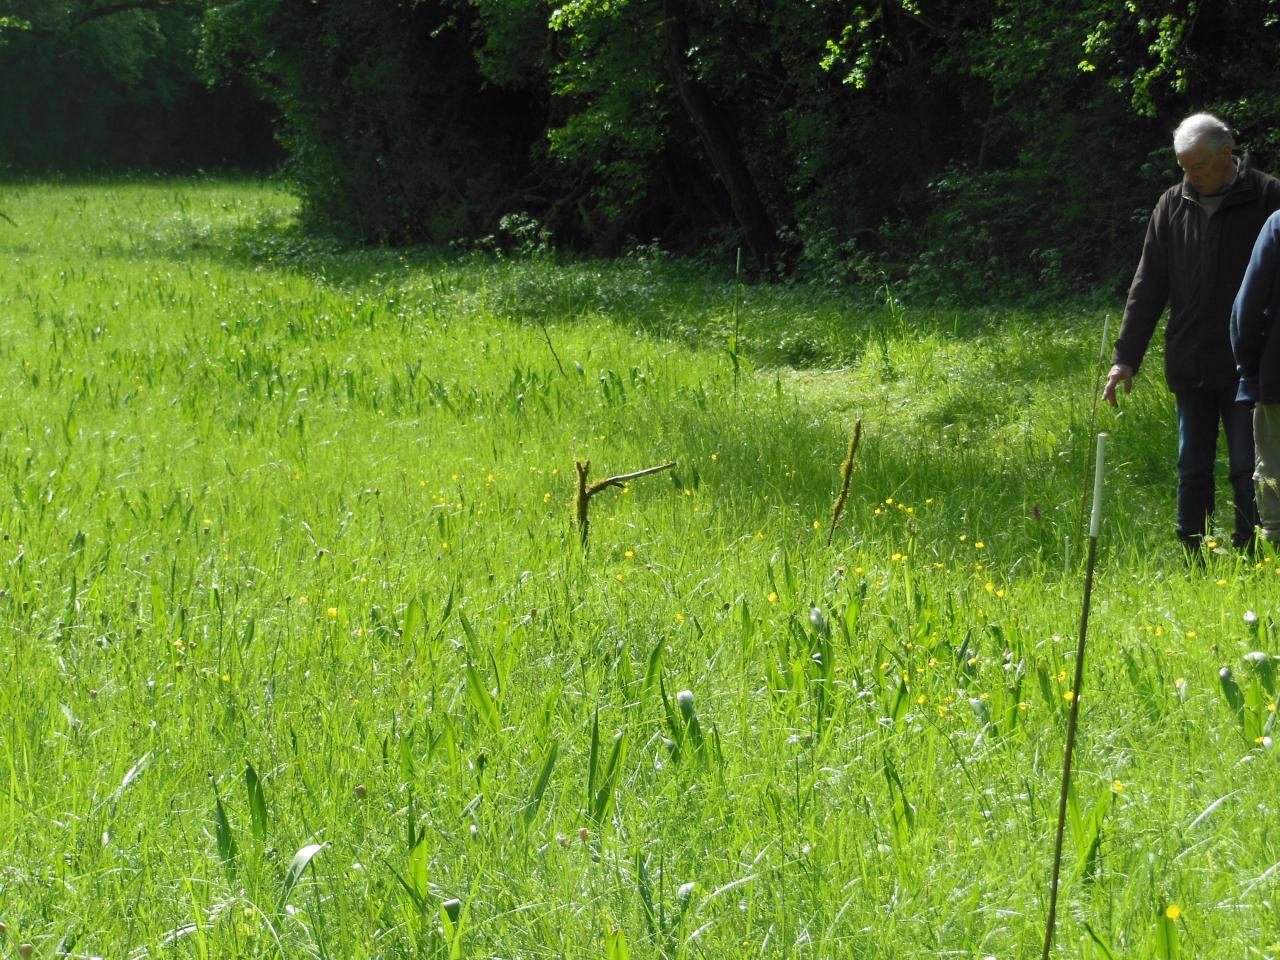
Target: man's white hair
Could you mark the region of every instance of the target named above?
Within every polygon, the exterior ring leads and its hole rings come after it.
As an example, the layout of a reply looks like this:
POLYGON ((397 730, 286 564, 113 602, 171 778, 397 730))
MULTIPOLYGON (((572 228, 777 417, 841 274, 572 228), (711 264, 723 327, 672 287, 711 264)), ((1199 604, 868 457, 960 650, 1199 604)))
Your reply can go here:
POLYGON ((1199 145, 1203 145, 1216 152, 1226 145, 1236 146, 1229 127, 1220 119, 1208 113, 1197 113, 1186 118, 1179 125, 1173 134, 1173 143, 1175 154, 1180 155, 1199 145))

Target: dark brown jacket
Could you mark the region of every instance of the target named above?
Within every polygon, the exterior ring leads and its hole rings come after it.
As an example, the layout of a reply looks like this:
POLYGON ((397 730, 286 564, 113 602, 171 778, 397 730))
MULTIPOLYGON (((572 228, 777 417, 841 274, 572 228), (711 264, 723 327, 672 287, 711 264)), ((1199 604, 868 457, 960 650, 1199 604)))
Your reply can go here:
POLYGON ((1162 194, 1149 220, 1142 255, 1130 288, 1120 333, 1112 360, 1138 369, 1166 303, 1171 308, 1165 331, 1165 373, 1168 386, 1174 392, 1195 387, 1234 387, 1238 379, 1229 336, 1230 311, 1260 228, 1272 212, 1280 208, 1280 181, 1250 167, 1244 157, 1236 180, 1210 219, 1194 188, 1181 182, 1162 194))

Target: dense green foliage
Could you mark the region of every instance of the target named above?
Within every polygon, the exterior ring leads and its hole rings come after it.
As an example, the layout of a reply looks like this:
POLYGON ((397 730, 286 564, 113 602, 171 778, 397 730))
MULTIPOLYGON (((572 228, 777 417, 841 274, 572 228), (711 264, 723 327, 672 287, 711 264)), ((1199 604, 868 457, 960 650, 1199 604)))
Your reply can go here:
MULTIPOLYGON (((0 221, 0 661, 0 953, 31 957, 440 958, 451 957, 856 958, 1027 957, 1040 941, 1080 589, 1080 520, 1102 320, 1100 309, 932 311, 804 287, 738 286, 649 252, 608 263, 380 250, 346 253, 297 232, 292 198, 251 182, 15 186, 5 199, 21 230, 0 221), (677 469, 598 495, 587 553, 570 522, 575 459, 590 460, 593 479, 667 461, 677 469), (864 420, 848 506, 829 547, 826 529, 850 426, 864 420)), ((1172 407, 1160 384, 1142 379, 1119 417, 1099 413, 1112 437, 1058 938, 1064 957, 1280 956, 1276 831, 1277 562, 1213 547, 1192 572, 1172 547, 1172 407)))
POLYGON ((274 161, 267 120, 270 111, 308 222, 361 241, 392 244, 458 242, 510 248, 545 245, 613 256, 646 245, 729 260, 742 247, 749 265, 829 283, 883 281, 958 298, 1014 297, 1124 279, 1130 269, 1153 198, 1178 175, 1167 141, 1177 119, 1194 109, 1214 109, 1228 118, 1263 170, 1280 161, 1280 40, 1272 2, 1241 0, 1207 13, 1193 0, 1065 0, 1031 5, 1004 0, 753 0, 413 0, 0 0, 0 168, 24 171, 265 165, 274 161))
POLYGON ((1168 136, 1177 118, 1194 108, 1221 109, 1267 165, 1275 152, 1280 82, 1271 68, 1280 53, 1271 4, 1236 2, 1208 17, 1188 0, 1079 0, 1031 5, 999 0, 906 0, 727 3, 712 0, 475 0, 240 0, 212 5, 205 50, 211 63, 247 63, 280 111, 307 213, 372 241, 437 241, 498 235, 503 216, 533 219, 557 243, 615 254, 654 239, 674 250, 745 247, 758 260, 826 279, 930 279, 938 288, 985 297, 1000 283, 1013 292, 1085 279, 1113 279, 1130 269, 1144 218, 1156 193, 1176 177, 1168 136))
POLYGON ((198 73, 196 59, 202 9, 196 4, 167 0, 112 2, 101 0, 0 0, 0 172, 138 171, 236 167, 258 170, 279 163, 279 150, 271 134, 272 110, 242 81, 233 79, 211 90, 198 73))

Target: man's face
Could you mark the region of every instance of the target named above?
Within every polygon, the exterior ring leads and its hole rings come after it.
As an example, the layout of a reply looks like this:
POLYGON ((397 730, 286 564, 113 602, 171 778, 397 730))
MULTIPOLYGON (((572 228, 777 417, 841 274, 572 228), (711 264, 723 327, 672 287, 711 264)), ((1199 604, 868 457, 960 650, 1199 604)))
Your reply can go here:
POLYGON ((1216 194, 1230 179, 1235 172, 1231 145, 1225 145, 1217 149, 1211 148, 1204 144, 1196 144, 1177 156, 1178 163, 1184 172, 1186 182, 1202 195, 1216 194))

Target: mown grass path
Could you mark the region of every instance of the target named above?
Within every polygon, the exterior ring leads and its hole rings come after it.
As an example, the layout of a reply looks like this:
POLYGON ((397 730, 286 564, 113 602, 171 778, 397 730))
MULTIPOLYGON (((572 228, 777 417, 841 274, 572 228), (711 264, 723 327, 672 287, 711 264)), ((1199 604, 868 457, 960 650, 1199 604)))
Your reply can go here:
MULTIPOLYGON (((361 957, 1037 957, 1080 590, 1080 510, 1102 310, 917 310, 890 297, 750 286, 643 251, 611 264, 405 251, 345 252, 297 233, 291 200, 276 187, 244 182, 131 182, 6 186, 0 228, 0 656, 6 662, 0 692, 0 956, 32 942, 36 956, 361 957), (602 478, 676 459, 677 468, 594 498, 589 552, 571 525, 576 458, 602 478), (865 421, 848 505, 831 548, 825 534, 850 427, 865 421)), ((1277 563, 1216 549, 1191 573, 1172 549, 1172 412, 1162 385, 1146 376, 1119 416, 1099 415, 1113 437, 1058 941, 1065 956, 1278 956, 1275 683, 1269 654, 1276 651, 1277 563)))

